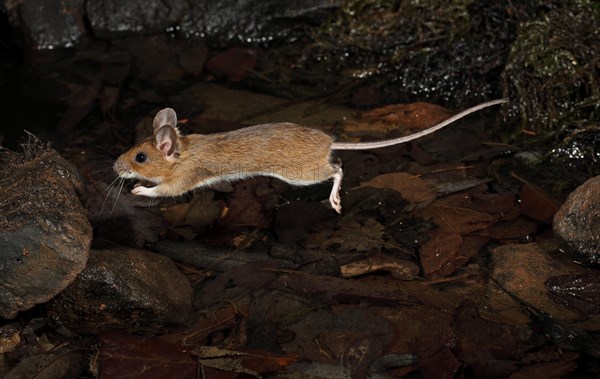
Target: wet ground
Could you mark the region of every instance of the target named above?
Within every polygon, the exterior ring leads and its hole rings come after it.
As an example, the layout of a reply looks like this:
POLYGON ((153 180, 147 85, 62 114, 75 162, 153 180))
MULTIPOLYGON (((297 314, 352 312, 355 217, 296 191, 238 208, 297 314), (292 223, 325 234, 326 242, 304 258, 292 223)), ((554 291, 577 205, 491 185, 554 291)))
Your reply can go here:
POLYGON ((176 109, 183 134, 224 132, 259 123, 286 121, 321 129, 343 141, 379 140, 417 132, 475 103, 431 102, 404 103, 381 100, 381 92, 348 86, 346 99, 360 99, 359 104, 331 96, 300 95, 305 88, 283 90, 277 84, 260 88, 266 75, 272 75, 272 53, 255 48, 213 49, 164 35, 89 44, 85 49, 39 55, 39 62, 25 61, 7 46, 3 52, 0 98, 3 105, 2 145, 14 149, 24 140, 23 128, 49 142, 80 170, 87 189, 88 216, 94 228, 94 249, 121 252, 112 243, 149 250, 171 258, 192 287, 193 307, 189 317, 165 325, 130 323, 130 319, 143 320, 129 304, 118 304, 123 322, 101 323, 72 304, 73 292, 87 292, 79 287, 46 307, 42 305, 3 323, 16 329, 24 341, 4 357, 3 368, 49 372, 57 361, 80 377, 143 377, 289 377, 312 374, 321 377, 403 377, 448 378, 595 377, 598 373, 600 319, 598 309, 581 305, 598 299, 596 270, 576 263, 562 252, 552 232, 553 217, 569 193, 590 174, 558 163, 555 176, 537 175, 530 159, 539 159, 539 149, 528 142, 503 138, 507 129, 516 130, 501 117, 501 108, 490 108, 423 139, 396 147, 336 154, 344 164, 341 216, 328 206, 329 182, 308 187, 294 187, 274 178, 257 177, 172 198, 155 200, 130 195, 134 182, 116 183, 112 165, 116 157, 142 138, 152 134, 151 123, 156 112, 167 105, 176 109), (27 362, 26 356, 46 357, 27 362))

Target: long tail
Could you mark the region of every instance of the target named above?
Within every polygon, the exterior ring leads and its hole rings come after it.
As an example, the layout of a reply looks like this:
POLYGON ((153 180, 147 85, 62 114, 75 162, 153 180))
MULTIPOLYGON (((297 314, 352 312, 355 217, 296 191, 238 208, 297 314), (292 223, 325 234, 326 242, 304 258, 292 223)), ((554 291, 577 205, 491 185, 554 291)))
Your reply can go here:
POLYGON ((332 144, 331 149, 336 150, 363 150, 380 148, 405 143, 417 139, 432 133, 466 116, 470 114, 491 106, 508 102, 508 99, 498 99, 483 103, 467 109, 439 123, 434 126, 419 132, 406 136, 388 140, 369 142, 347 143, 340 143, 336 142, 332 144))

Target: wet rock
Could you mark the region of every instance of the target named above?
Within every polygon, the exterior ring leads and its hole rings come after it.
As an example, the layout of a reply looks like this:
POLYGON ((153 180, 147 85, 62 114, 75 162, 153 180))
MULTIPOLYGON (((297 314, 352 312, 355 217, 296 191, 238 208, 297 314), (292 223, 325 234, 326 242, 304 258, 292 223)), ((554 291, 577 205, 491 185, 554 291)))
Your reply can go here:
POLYGON ((84 23, 84 0, 59 0, 57 1, 3 1, 2 6, 9 16, 9 20, 12 26, 19 29, 26 45, 32 50, 51 50, 57 48, 66 48, 71 47, 81 42, 86 33, 84 23))
POLYGON ((151 36, 149 37, 140 37, 118 42, 117 41, 116 45, 124 44, 124 48, 133 56, 133 66, 136 76, 145 81, 151 82, 174 81, 180 80, 184 73, 183 69, 177 64, 177 60, 172 46, 168 42, 165 36, 151 36))
POLYGON ((546 282, 549 278, 562 275, 581 275, 590 273, 594 271, 578 265, 556 251, 556 244, 551 241, 544 243, 519 244, 502 246, 495 249, 492 254, 492 278, 512 295, 537 310, 543 312, 558 321, 567 322, 586 330, 600 330, 600 315, 591 316, 582 313, 571 307, 555 301, 548 293, 546 282))
POLYGON ((72 330, 92 333, 100 330, 117 329, 138 330, 159 329, 167 325, 184 323, 191 311, 192 297, 191 286, 186 277, 178 270, 170 259, 164 256, 139 249, 115 246, 109 248, 91 249, 88 263, 85 269, 74 282, 48 305, 49 315, 72 330))
POLYGON ((215 1, 204 0, 190 2, 190 6, 180 24, 181 32, 188 37, 207 37, 213 45, 224 46, 230 45, 232 41, 247 43, 266 43, 276 40, 281 40, 298 35, 307 24, 308 19, 312 25, 323 19, 327 12, 343 3, 339 0, 308 0, 300 2, 296 1, 262 0, 225 0, 215 1))
POLYGON ((566 201, 556 214, 554 218, 553 226, 554 234, 558 237, 565 252, 578 261, 588 264, 600 263, 600 204, 597 199, 600 199, 600 175, 588 180, 569 195, 566 201))
POLYGON ((17 313, 49 300, 70 284, 85 267, 92 235, 92 231, 83 202, 84 187, 75 168, 55 151, 31 137, 22 154, 9 151, 0 151, 0 236, 0 317, 10 319, 15 317, 17 313))
POLYGON ((87 0, 86 5, 87 16, 95 36, 108 39, 117 38, 125 36, 165 32, 167 28, 176 24, 186 10, 186 2, 181 0, 87 0))

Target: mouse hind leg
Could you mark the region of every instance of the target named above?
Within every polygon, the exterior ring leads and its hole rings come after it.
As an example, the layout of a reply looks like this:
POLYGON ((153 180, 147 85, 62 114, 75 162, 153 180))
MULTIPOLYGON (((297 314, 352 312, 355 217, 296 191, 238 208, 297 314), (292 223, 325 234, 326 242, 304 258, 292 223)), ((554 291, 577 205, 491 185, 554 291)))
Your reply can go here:
POLYGON ((343 171, 341 166, 341 159, 336 162, 331 164, 333 171, 332 177, 333 179, 333 184, 331 192, 329 198, 330 203, 333 208, 337 213, 341 213, 342 208, 341 205, 341 199, 340 194, 341 188, 341 184, 343 177, 343 171))

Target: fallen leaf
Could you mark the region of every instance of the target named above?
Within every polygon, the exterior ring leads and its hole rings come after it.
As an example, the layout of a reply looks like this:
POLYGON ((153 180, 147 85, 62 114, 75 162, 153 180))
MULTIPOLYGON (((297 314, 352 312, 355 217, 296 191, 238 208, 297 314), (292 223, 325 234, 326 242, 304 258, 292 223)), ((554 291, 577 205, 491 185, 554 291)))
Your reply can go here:
POLYGON ((118 379, 123 378, 161 378, 165 379, 172 378, 195 378, 197 371, 197 362, 177 341, 172 335, 165 335, 158 337, 146 337, 117 332, 100 334, 98 362, 100 369, 100 377, 118 379))
POLYGON ((451 265, 456 260, 464 261, 460 256, 460 247, 463 243, 463 239, 460 234, 456 233, 434 232, 431 238, 420 247, 419 252, 420 261, 423 271, 426 276, 430 276, 441 271, 445 274, 448 269, 444 270, 445 267, 451 265))
POLYGON ((415 215, 428 219, 432 219, 435 224, 438 225, 440 231, 447 232, 452 232, 464 235, 488 227, 496 222, 498 217, 490 214, 476 211, 471 208, 471 202, 469 194, 459 193, 442 198, 437 199, 426 207, 417 211, 415 215))
POLYGON ((437 196, 437 192, 434 186, 428 182, 420 178, 420 176, 414 175, 404 172, 394 172, 380 175, 367 182, 361 183, 361 185, 355 188, 371 187, 376 188, 385 188, 392 189, 400 193, 404 199, 410 202, 424 202, 434 200, 437 196))
POLYGON ((596 315, 600 314, 600 273, 594 272, 585 274, 577 274, 554 276, 546 280, 545 285, 549 295, 556 301, 567 306, 578 310, 584 314, 591 315, 596 315))
POLYGON ((188 236, 185 240, 190 240, 194 238, 197 232, 202 232, 209 226, 215 224, 224 211, 225 206, 223 202, 214 200, 214 192, 205 190, 196 193, 190 202, 186 203, 176 204, 166 207, 163 211, 164 218, 169 222, 171 231, 183 237, 188 236))
POLYGON ((354 261, 340 266, 340 269, 342 277, 347 278, 362 275, 373 272, 380 271, 387 271, 395 278, 401 280, 413 280, 419 272, 419 267, 413 262, 403 259, 394 258, 385 254, 375 254, 363 259, 354 261))
POLYGON ((263 376, 283 369, 296 360, 296 355, 290 355, 287 356, 274 354, 266 351, 261 351, 245 349, 238 349, 234 350, 221 348, 213 346, 200 346, 191 351, 192 354, 198 357, 199 364, 227 372, 232 372, 242 374, 247 374, 261 379, 263 376))
MULTIPOLYGON (((570 360, 565 360, 561 359, 549 362, 534 363, 521 367, 518 371, 511 374, 507 379, 522 379, 537 378, 558 379, 570 376, 568 374, 575 370, 578 366, 577 362, 574 361, 580 354, 571 354, 570 360)), ((565 355, 569 355, 567 351, 565 355)))
POLYGON ((422 102, 417 102, 408 104, 393 104, 384 106, 361 114, 360 119, 366 122, 373 122, 380 121, 387 124, 400 125, 404 128, 414 128, 423 129, 434 125, 450 117, 452 112, 438 105, 422 102))
POLYGON ((424 378, 449 379, 457 378, 457 373, 462 366, 462 362, 456 357, 449 347, 446 347, 436 354, 420 362, 419 367, 424 378))
POLYGON ((356 221, 348 219, 341 219, 337 229, 333 230, 321 230, 308 236, 305 241, 306 247, 310 249, 328 249, 337 245, 337 250, 341 252, 355 251, 360 252, 369 252, 375 250, 379 250, 386 244, 382 239, 385 229, 383 225, 373 219, 369 218, 360 223, 356 221))
POLYGON ((371 278, 367 281, 360 281, 306 273, 288 270, 270 284, 270 288, 283 289, 295 293, 301 293, 308 297, 326 304, 353 304, 362 303, 376 305, 412 305, 419 304, 420 300, 412 294, 410 290, 403 287, 403 282, 376 277, 371 278))
POLYGON ((554 215, 560 207, 560 203, 544 190, 540 187, 528 182, 514 174, 512 176, 523 182, 523 186, 519 195, 521 202, 521 213, 536 220, 547 224, 551 224, 554 215))
POLYGON ((519 217, 515 220, 499 222, 484 230, 480 231, 480 235, 487 236, 506 243, 511 243, 528 242, 532 241, 538 230, 538 223, 524 217, 519 217))
MULTIPOLYGON (((248 306, 231 303, 231 305, 226 306, 215 311, 205 315, 198 320, 192 328, 188 329, 187 333, 182 339, 182 344, 186 346, 195 346, 204 344, 211 335, 217 333, 233 329, 240 329, 236 327, 243 321, 248 318, 248 306)), ((245 336, 234 336, 237 343, 241 344, 245 343, 245 336)), ((230 333, 229 339, 232 339, 230 335, 235 333, 230 333)))

